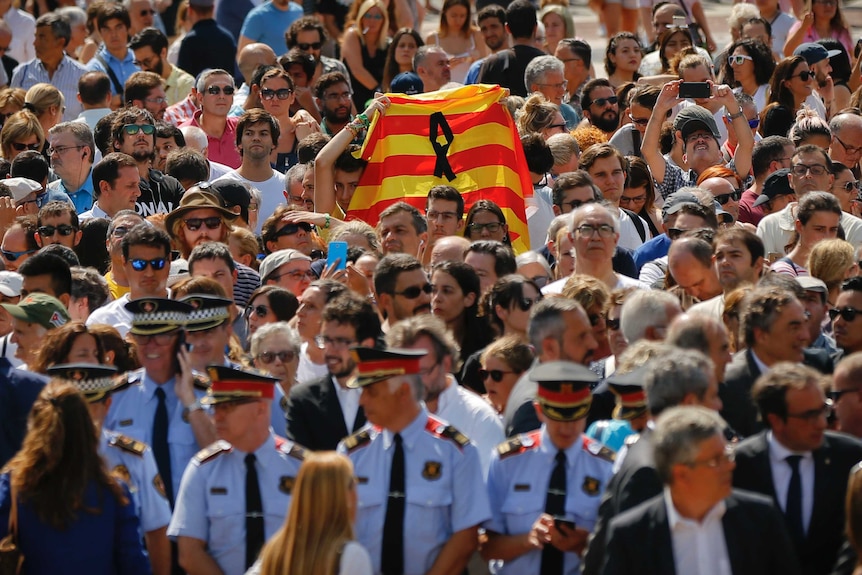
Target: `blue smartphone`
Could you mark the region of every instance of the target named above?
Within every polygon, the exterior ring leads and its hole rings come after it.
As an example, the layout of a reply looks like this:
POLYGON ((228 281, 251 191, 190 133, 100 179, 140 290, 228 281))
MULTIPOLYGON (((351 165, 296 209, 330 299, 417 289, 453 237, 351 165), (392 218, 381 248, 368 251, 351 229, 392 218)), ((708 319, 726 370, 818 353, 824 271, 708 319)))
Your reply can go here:
POLYGON ((346 269, 347 257, 347 243, 342 241, 334 241, 329 243, 326 266, 329 267, 336 263, 336 260, 339 260, 335 269, 337 271, 346 269))

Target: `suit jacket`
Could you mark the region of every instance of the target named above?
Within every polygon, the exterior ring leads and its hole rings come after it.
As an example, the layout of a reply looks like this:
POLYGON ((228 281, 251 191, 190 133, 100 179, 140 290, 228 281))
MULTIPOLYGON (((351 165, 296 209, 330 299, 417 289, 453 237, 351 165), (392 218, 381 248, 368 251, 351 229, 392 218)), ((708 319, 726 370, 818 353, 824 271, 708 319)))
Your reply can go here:
MULTIPOLYGON (((750 437, 765 428, 758 417, 758 410, 751 397, 751 389, 761 373, 749 348, 736 353, 726 370, 725 380, 719 388, 719 395, 723 403, 723 407, 720 413, 731 428, 742 437, 750 437)), ((823 373, 831 373, 833 366, 828 354, 824 349, 806 348, 804 352, 803 363, 823 373)))
POLYGON ((23 370, 13 368, 8 359, 0 357, 0 467, 6 464, 20 449, 27 430, 27 419, 33 404, 48 380, 43 376, 23 370))
POLYGON ((359 406, 352 431, 346 428, 344 417, 332 377, 328 375, 322 378, 292 387, 289 395, 287 413, 288 425, 287 432, 288 438, 313 451, 326 450, 335 450, 341 440, 364 426, 366 422, 363 408, 359 406))
MULTIPOLYGON (((797 575, 802 573, 780 514, 768 500, 754 494, 735 490, 725 499, 726 511, 722 518, 723 529, 733 575, 797 575)), ((608 534, 606 558, 602 575, 618 575, 650 573, 666 575, 676 575, 672 541, 664 496, 659 495, 611 520, 608 534)))
MULTIPOLYGON (((797 548, 804 574, 813 575, 829 573, 835 563, 839 549, 844 541, 845 496, 849 473, 852 467, 862 459, 862 442, 844 434, 827 432, 822 446, 813 452, 814 464, 814 498, 812 515, 804 543, 797 548)), ((776 498, 769 457, 769 452, 766 432, 762 432, 741 442, 736 449, 736 467, 733 481, 735 487, 752 491, 771 497, 780 510, 783 506, 776 498)))

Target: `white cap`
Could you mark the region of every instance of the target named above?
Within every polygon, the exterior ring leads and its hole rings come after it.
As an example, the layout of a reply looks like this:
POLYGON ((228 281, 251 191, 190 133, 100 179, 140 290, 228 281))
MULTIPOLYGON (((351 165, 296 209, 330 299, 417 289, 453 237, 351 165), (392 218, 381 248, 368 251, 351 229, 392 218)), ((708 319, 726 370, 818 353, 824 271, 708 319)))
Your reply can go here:
POLYGON ((0 293, 7 297, 16 297, 20 296, 23 282, 23 276, 16 272, 8 271, 0 271, 0 293))
POLYGON ((31 179, 20 177, 14 177, 1 180, 0 181, 7 186, 11 190, 14 201, 17 202, 23 199, 29 194, 34 192, 39 193, 43 188, 39 183, 31 179))

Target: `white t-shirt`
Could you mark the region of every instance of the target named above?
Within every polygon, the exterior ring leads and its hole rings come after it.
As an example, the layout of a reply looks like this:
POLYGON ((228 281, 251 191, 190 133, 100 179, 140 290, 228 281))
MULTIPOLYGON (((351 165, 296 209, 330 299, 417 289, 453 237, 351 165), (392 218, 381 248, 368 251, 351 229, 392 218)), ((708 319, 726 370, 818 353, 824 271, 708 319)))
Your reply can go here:
POLYGON ((652 234, 648 225, 642 218, 638 216, 644 232, 644 239, 642 239, 637 227, 628 214, 619 208, 620 232, 620 237, 618 243, 619 246, 634 251, 646 241, 652 238, 652 234))
POLYGON ((236 170, 232 170, 217 180, 230 180, 244 182, 257 189, 261 192, 261 203, 259 210, 256 233, 260 234, 263 222, 271 215, 272 215, 278 206, 286 203, 284 194, 285 190, 285 185, 284 174, 272 169, 272 175, 268 180, 259 182, 248 180, 239 175, 236 170))

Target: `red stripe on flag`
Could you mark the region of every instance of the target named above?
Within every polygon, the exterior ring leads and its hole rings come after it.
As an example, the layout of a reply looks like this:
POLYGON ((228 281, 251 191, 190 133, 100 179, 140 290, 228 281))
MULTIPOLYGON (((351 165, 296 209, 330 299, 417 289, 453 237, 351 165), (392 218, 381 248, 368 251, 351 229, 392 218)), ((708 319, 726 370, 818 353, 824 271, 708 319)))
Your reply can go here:
MULTIPOLYGON (((437 158, 432 155, 419 156, 411 155, 391 155, 386 157, 384 162, 376 163, 368 163, 361 180, 379 182, 388 177, 421 176, 433 177, 437 158)), ((482 146, 480 154, 473 148, 446 156, 456 175, 471 169, 489 166, 496 167, 508 166, 517 169, 518 163, 517 157, 512 149, 500 144, 491 143, 482 146)), ((447 183, 444 179, 440 183, 447 183)))
MULTIPOLYGON (((423 135, 428 136, 430 132, 430 121, 429 116, 401 115, 387 115, 386 118, 393 121, 389 122, 380 122, 374 132, 374 136, 383 138, 393 135, 423 135)), ((511 121, 507 111, 503 110, 501 104, 483 112, 446 115, 446 120, 455 136, 464 131, 477 126, 477 115, 480 123, 497 123, 507 127, 511 121)))

